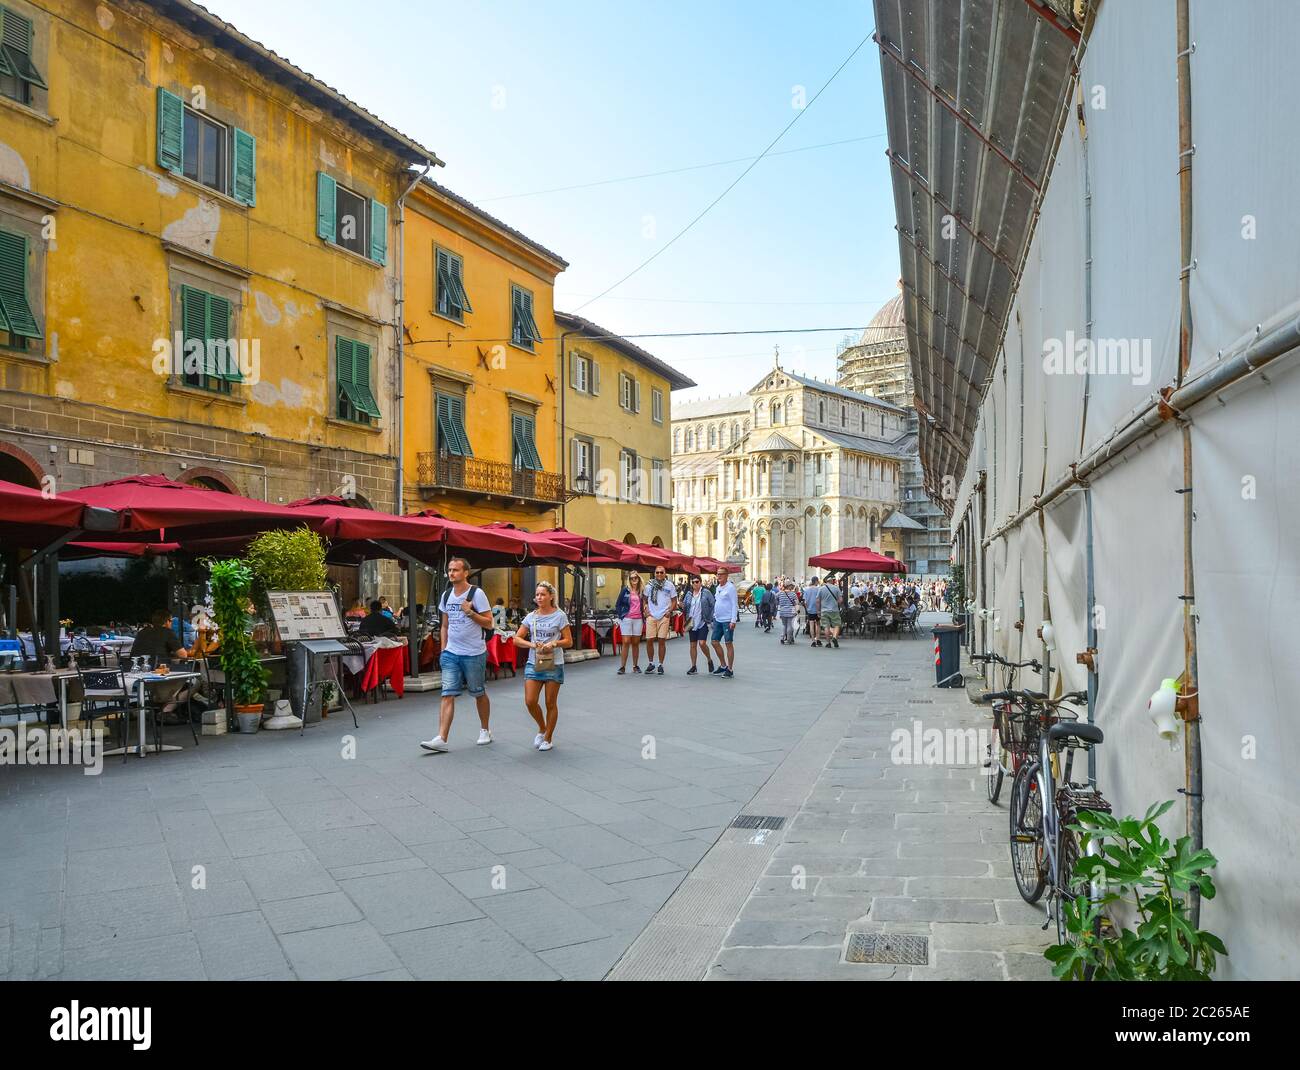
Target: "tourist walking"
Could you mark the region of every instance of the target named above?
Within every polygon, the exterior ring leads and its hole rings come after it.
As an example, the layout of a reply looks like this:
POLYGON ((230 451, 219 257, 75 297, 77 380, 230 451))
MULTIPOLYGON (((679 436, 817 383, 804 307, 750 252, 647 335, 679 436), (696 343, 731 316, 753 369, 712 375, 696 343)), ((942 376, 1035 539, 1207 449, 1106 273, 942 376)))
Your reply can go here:
POLYGON ((709 673, 714 673, 714 665, 708 643, 709 629, 713 622, 715 601, 713 592, 704 587, 700 576, 693 576, 683 602, 683 611, 685 615, 689 641, 690 667, 687 671, 687 675, 697 674, 698 653, 703 653, 707 660, 709 673))
POLYGON ((639 652, 646 611, 643 584, 638 572, 629 573, 627 581, 616 600, 615 615, 619 618, 621 635, 620 666, 616 673, 620 675, 625 673, 630 649, 634 673, 640 673, 639 652))
POLYGON ((420 744, 426 750, 445 753, 454 713, 456 697, 467 691, 475 700, 481 726, 477 744, 489 744, 492 740, 489 730, 490 703, 485 688, 486 650, 484 630, 492 628, 493 620, 488 599, 482 590, 468 582, 469 564, 463 557, 449 559, 447 572, 450 585, 443 593, 439 606, 442 620, 440 666, 442 683, 439 730, 435 737, 420 744))
POLYGON ((819 638, 824 636, 827 649, 839 647, 838 636, 842 623, 841 609, 842 593, 838 585, 829 581, 821 585, 819 600, 819 638))
POLYGON ((795 645, 794 624, 799 602, 793 581, 787 579, 776 597, 777 601, 777 613, 782 624, 781 644, 795 645))
POLYGON ((718 669, 710 671, 712 675, 732 678, 734 674, 734 635, 739 616, 739 597, 736 587, 729 579, 729 569, 724 566, 717 569, 717 583, 714 593, 714 620, 712 628, 712 644, 719 661, 718 669))
POLYGON ((821 646, 818 627, 819 617, 820 586, 818 577, 814 576, 803 591, 803 601, 805 609, 806 625, 807 632, 811 640, 811 647, 821 646))
POLYGON ((564 680, 564 650, 574 645, 568 615, 558 607, 555 589, 549 582, 541 581, 536 586, 534 601, 537 608, 525 617, 515 637, 515 645, 530 649, 525 670, 524 699, 526 708, 539 728, 533 744, 540 752, 553 749, 553 737, 558 719, 558 694, 564 680), (546 710, 544 718, 539 701, 544 689, 546 710))
POLYGON ((668 580, 665 566, 658 566, 655 570, 654 578, 645 593, 646 617, 646 633, 648 660, 646 674, 655 673, 663 676, 667 640, 670 634, 672 614, 677 605, 676 589, 668 580), (658 644, 659 664, 655 666, 655 643, 657 639, 658 644))
POLYGON ((755 610, 755 628, 761 627, 763 619, 763 612, 762 605, 763 599, 766 593, 766 588, 762 580, 757 580, 752 588, 750 592, 755 610))

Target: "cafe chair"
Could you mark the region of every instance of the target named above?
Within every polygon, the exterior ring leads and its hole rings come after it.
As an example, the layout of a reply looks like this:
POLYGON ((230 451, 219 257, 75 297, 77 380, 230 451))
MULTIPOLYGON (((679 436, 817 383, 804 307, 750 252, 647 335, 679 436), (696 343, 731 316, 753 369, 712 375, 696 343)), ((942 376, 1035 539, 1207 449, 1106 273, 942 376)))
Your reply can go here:
POLYGON ((95 719, 113 720, 116 724, 117 739, 123 750, 123 763, 127 760, 132 707, 130 697, 123 670, 119 668, 83 668, 79 664, 77 668, 83 691, 81 718, 92 731, 95 719))

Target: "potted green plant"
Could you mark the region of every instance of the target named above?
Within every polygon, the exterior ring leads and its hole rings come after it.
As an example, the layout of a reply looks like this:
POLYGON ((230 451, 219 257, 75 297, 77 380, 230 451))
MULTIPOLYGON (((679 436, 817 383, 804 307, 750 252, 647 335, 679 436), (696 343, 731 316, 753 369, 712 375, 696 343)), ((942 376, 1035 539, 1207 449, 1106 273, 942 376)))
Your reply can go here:
POLYGON ((965 569, 963 564, 954 564, 946 587, 948 599, 948 603, 951 608, 953 624, 962 625, 967 621, 965 579, 965 569))
POLYGON ((259 726, 268 676, 247 629, 253 574, 246 563, 237 559, 208 561, 214 615, 219 631, 221 664, 241 731, 256 731, 259 726))
MULTIPOLYGON (((269 623, 273 618, 267 596, 269 591, 320 591, 328 589, 325 544, 319 535, 305 526, 292 530, 272 530, 261 534, 250 543, 244 555, 253 577, 252 595, 263 616, 269 623)), ((305 709, 305 682, 307 669, 305 652, 295 644, 287 651, 285 688, 295 715, 310 721, 318 720, 322 712, 318 707, 309 714, 305 709)))

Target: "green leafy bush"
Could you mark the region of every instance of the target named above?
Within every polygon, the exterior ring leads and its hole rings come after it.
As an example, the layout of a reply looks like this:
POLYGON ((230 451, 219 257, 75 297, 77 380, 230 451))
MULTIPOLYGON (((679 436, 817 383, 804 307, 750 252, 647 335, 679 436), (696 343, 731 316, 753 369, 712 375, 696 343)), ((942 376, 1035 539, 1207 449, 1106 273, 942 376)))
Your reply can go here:
POLYGON ((1073 943, 1046 948, 1045 955, 1053 964, 1053 974, 1062 979, 1129 980, 1210 980, 1218 955, 1228 955, 1220 937, 1192 926, 1187 895, 1194 886, 1204 900, 1213 899, 1216 888, 1208 872, 1218 861, 1207 849, 1193 851, 1190 836, 1181 837, 1172 847, 1155 822, 1175 804, 1172 800, 1152 806, 1143 818, 1117 818, 1107 813, 1082 810, 1072 828, 1080 834, 1080 856, 1073 877, 1098 883, 1105 891, 1097 903, 1082 895, 1061 905, 1073 943), (1137 928, 1097 932, 1097 923, 1111 904, 1128 901, 1130 894, 1136 914, 1137 928), (1089 845, 1095 842, 1101 851, 1088 855, 1089 845))
POLYGON ((260 661, 256 648, 247 630, 248 609, 254 574, 245 562, 237 558, 226 560, 208 560, 214 617, 219 628, 221 665, 235 705, 246 706, 262 701, 269 675, 260 661))
POLYGON ((294 530, 272 530, 261 534, 250 543, 245 553, 245 558, 253 577, 252 594, 255 602, 266 611, 266 593, 271 590, 312 591, 324 590, 327 586, 326 549, 321 537, 305 526, 294 530))

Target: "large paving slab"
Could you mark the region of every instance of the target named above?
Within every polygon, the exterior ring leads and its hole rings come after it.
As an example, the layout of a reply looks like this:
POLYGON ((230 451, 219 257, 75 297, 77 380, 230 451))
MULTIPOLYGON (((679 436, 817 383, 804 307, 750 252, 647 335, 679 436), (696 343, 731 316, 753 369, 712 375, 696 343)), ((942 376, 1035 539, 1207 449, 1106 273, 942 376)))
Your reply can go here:
MULTIPOLYGON (((685 642, 670 642, 665 676, 615 676, 612 658, 572 665, 563 691, 555 751, 536 753, 519 678, 490 682, 495 743, 478 748, 473 708, 462 699, 448 754, 426 755, 417 744, 434 733, 437 693, 358 707, 360 729, 335 716, 307 731, 204 738, 197 748, 184 728, 168 731, 181 751, 107 762, 100 776, 84 776, 78 767, 0 767, 0 978, 223 978, 597 978, 604 977, 691 872, 708 892, 747 895, 754 880, 727 869, 736 860, 708 853, 730 822, 770 780, 873 656, 873 644, 851 640, 839 652, 784 647, 746 622, 740 628, 736 679, 688 677, 685 642)), ((825 760, 806 765, 805 783, 787 788, 787 812, 794 813, 825 760)))
MULTIPOLYGON (((1042 931, 1043 909, 1020 901, 1010 874, 1006 807, 988 804, 979 745, 927 757, 923 747, 911 757, 899 742, 935 728, 966 745, 988 721, 985 709, 971 704, 965 691, 934 688, 933 648, 929 638, 852 642, 854 669, 837 693, 826 693, 823 712, 744 808, 745 812, 786 818, 780 831, 726 830, 609 973, 610 979, 819 980, 1042 979, 1051 975, 1042 951, 1051 937, 1042 931), (853 964, 845 959, 851 935, 861 932, 924 935, 929 943, 926 965, 853 964)), ((795 652, 822 664, 832 658, 814 650, 795 652)))

